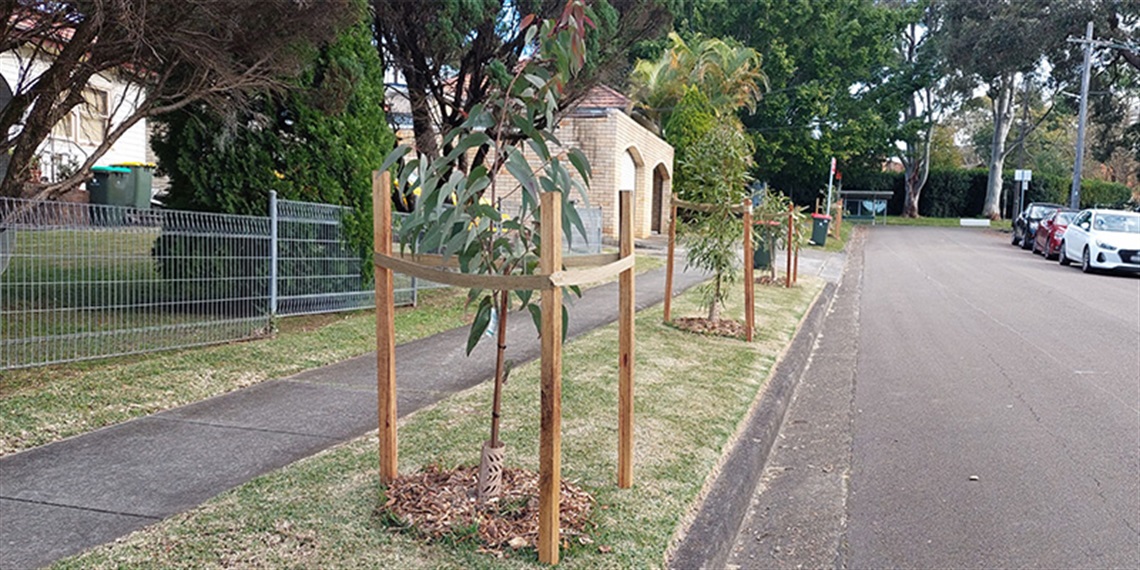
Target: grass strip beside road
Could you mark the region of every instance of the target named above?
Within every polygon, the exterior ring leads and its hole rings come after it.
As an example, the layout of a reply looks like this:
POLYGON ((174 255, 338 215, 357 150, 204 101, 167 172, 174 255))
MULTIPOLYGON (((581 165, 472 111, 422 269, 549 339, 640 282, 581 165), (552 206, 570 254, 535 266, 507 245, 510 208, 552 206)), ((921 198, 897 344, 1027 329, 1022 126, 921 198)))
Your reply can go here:
MULTIPOLYGON (((575 541, 563 551, 563 568, 648 568, 664 566, 664 554, 751 405, 824 283, 816 277, 803 277, 794 288, 757 287, 757 340, 753 342, 687 333, 663 324, 660 306, 637 315, 635 465, 633 489, 616 488, 617 404, 617 326, 602 327, 567 344, 564 354, 562 448, 562 475, 596 497, 591 542, 575 541)), ((387 526, 380 509, 384 494, 377 478, 376 437, 368 435, 256 479, 198 507, 79 556, 57 563, 58 568, 206 567, 313 568, 539 568, 533 549, 508 552, 505 559, 481 552, 464 536, 429 544, 387 526)), ((488 436, 492 386, 486 382, 402 419, 400 426, 400 467, 402 473, 413 473, 432 463, 447 467, 477 464, 481 442, 488 436)), ((537 470, 540 366, 533 361, 516 369, 504 391, 502 430, 508 466, 537 470)), ((703 315, 695 290, 677 297, 673 310, 678 317, 703 315)), ((724 315, 743 315, 742 292, 734 291, 724 315)))
MULTIPOLYGON (((373 311, 293 317, 277 321, 278 332, 268 339, 0 372, 0 456, 6 455, 146 415, 199 401, 267 380, 284 377, 375 351, 375 319, 373 311)), ((418 306, 397 308, 396 321, 397 343, 404 343, 468 324, 472 316, 465 310, 466 292, 450 288, 421 291, 418 306)), ((658 268, 665 263, 657 258, 637 256, 638 272, 658 268)))

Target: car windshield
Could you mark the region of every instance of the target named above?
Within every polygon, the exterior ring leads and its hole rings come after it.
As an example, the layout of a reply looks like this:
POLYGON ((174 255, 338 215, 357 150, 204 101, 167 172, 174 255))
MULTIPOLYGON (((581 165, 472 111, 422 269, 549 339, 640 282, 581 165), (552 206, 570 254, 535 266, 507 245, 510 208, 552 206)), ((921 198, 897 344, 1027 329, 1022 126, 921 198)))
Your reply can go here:
POLYGON ((1042 219, 1052 214, 1056 209, 1044 206, 1033 206, 1028 209, 1027 217, 1030 218, 1042 219))
POLYGON ((1094 228, 1098 231, 1124 233, 1133 233, 1140 234, 1140 215, 1118 214, 1102 214, 1096 217, 1094 224, 1094 228))
POLYGON ((1067 225, 1071 220, 1074 214, 1075 213, 1069 212, 1061 212, 1057 214, 1056 221, 1053 223, 1061 225, 1067 225))

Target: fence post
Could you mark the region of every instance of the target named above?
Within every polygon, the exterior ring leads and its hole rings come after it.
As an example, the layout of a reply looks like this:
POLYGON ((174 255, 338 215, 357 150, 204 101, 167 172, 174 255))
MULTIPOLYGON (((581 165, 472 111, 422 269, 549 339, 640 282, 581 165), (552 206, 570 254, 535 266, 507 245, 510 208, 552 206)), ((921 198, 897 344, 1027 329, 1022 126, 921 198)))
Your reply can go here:
MULTIPOLYGON (((540 429, 539 486, 539 522, 537 548, 540 562, 553 565, 559 562, 560 521, 561 417, 562 326, 562 291, 558 286, 541 292, 541 377, 540 398, 541 406, 540 429)), ((561 192, 547 192, 540 195, 541 231, 540 273, 550 275, 562 269, 561 192)))
POLYGON ((278 210, 277 194, 276 191, 271 190, 269 197, 270 235, 270 261, 269 284, 269 293, 270 315, 275 317, 278 312, 278 210))
POLYGON ((677 206, 672 204, 670 210, 670 217, 668 235, 668 249, 666 269, 665 284, 663 320, 667 323, 671 321, 671 301, 673 290, 673 278, 675 253, 677 206))
MULTIPOLYGON (((630 488, 633 480, 634 394, 634 363, 635 343, 634 336, 635 300, 634 279, 635 269, 631 267, 619 275, 619 410, 618 481, 619 488, 630 488)), ((623 259, 634 255, 633 224, 633 190, 624 190, 619 192, 620 200, 620 254, 623 259)))
POLYGON ((786 288, 791 288, 792 272, 792 260, 794 247, 793 242, 794 238, 793 234, 794 230, 794 211, 795 207, 794 203, 789 203, 788 222, 787 245, 787 260, 785 276, 786 288))
MULTIPOLYGON (((377 336, 377 382, 379 459, 380 481, 386 486, 398 477, 397 414, 394 314, 394 293, 392 270, 374 264, 376 328, 377 336)), ((374 252, 390 255, 392 250, 391 193, 390 172, 374 171, 372 181, 373 214, 374 218, 374 252)))
POLYGON ((743 234, 745 297, 745 340, 749 342, 753 341, 754 323, 754 288, 755 282, 753 268, 752 226, 753 222, 752 218, 753 210, 751 198, 746 198, 744 202, 743 222, 744 226, 743 234))

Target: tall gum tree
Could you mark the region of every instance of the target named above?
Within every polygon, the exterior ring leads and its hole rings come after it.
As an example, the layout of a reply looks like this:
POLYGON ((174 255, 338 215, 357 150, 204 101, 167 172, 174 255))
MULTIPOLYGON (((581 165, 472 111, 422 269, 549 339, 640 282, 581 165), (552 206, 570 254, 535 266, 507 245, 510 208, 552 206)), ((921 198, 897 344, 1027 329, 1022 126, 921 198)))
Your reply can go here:
POLYGON ((949 68, 955 71, 958 88, 967 93, 983 85, 989 98, 992 133, 989 156, 986 162, 989 173, 982 215, 994 219, 1000 218, 1000 203, 1004 162, 1009 153, 1018 147, 1006 143, 1015 117, 1015 98, 1027 76, 1054 60, 1059 60, 1072 50, 1066 41, 1068 36, 1077 34, 1091 15, 1087 7, 1079 3, 1059 3, 1046 0, 1024 0, 1016 2, 962 2, 951 0, 937 0, 934 4, 941 26, 939 41, 942 57, 949 68))

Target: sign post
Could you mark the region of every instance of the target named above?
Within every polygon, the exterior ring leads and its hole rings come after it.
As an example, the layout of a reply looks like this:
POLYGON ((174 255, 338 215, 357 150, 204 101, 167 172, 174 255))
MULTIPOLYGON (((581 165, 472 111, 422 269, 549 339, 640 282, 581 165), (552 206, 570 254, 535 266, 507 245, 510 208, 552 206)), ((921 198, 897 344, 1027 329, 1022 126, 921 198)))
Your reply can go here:
POLYGON ((1015 217, 1024 209, 1024 200, 1028 185, 1032 177, 1032 170, 1019 170, 1015 170, 1014 180, 1018 183, 1019 190, 1018 207, 1015 217))
POLYGON ((832 202, 832 193, 833 183, 836 172, 836 157, 831 157, 828 186, 827 203, 825 206, 825 214, 830 215, 830 211, 832 202))

